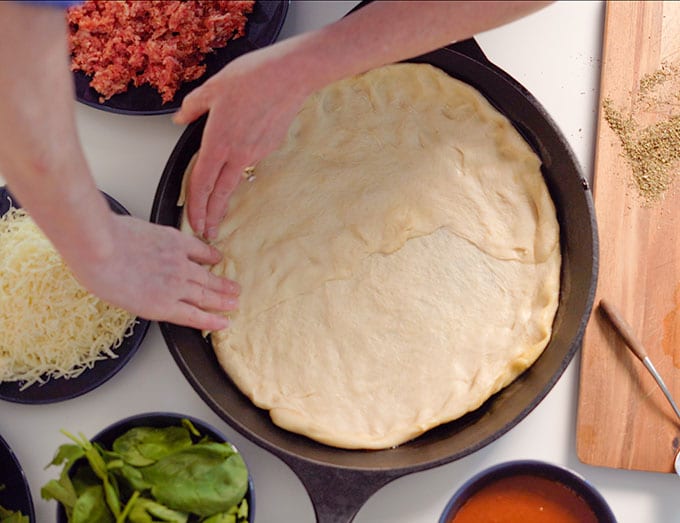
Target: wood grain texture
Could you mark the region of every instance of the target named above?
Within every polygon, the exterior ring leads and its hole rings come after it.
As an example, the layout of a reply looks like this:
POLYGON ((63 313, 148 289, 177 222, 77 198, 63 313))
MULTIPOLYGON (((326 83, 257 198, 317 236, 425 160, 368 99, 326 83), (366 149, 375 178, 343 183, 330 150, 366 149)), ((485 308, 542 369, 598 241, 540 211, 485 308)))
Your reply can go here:
MULTIPOLYGON (((676 400, 680 401, 680 226, 680 173, 662 202, 645 206, 632 182, 632 171, 625 158, 619 139, 606 122, 600 106, 593 187, 600 239, 600 273, 595 304, 604 296, 619 308, 639 339, 676 400)), ((577 454, 583 462, 598 466, 672 473, 674 458, 680 444, 680 423, 653 379, 620 338, 596 306, 587 328, 582 350, 577 421, 577 454)), ((643 111, 634 104, 641 78, 658 70, 663 62, 680 65, 680 2, 608 2, 605 22, 600 99, 609 98, 614 106, 632 113, 641 126, 651 125, 670 115, 643 111)), ((674 79, 676 92, 680 93, 680 79, 674 79)), ((680 105, 674 114, 680 114, 680 105)))

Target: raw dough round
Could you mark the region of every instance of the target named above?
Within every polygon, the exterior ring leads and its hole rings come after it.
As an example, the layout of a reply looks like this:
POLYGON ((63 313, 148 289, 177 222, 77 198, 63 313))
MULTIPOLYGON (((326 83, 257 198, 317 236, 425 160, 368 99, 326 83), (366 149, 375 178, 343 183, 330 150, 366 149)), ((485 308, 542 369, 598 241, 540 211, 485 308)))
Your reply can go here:
POLYGON ((224 260, 212 270, 241 282, 240 306, 229 328, 211 335, 220 364, 238 386, 257 406, 269 410, 275 424, 332 446, 373 449, 391 447, 475 409, 532 364, 548 343, 558 301, 560 268, 559 230, 554 207, 540 171, 540 160, 504 116, 494 109, 478 91, 427 64, 393 64, 332 84, 309 98, 292 124, 285 143, 256 166, 254 181, 239 184, 215 244, 224 254, 224 260))

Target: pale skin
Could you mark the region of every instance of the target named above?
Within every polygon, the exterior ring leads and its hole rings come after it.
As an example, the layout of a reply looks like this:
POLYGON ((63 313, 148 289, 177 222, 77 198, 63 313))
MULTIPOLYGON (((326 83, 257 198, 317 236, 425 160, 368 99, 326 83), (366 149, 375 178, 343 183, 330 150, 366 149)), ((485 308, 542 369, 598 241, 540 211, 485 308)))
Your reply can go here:
MULTIPOLYGON (((0 1, 0 65, 12 74, 0 74, 0 171, 16 196, 56 247, 78 280, 95 295, 142 317, 216 331, 229 325, 224 313, 238 307, 238 283, 214 276, 205 266, 219 262, 221 255, 216 249, 194 237, 143 220, 112 213, 97 188, 86 161, 76 133, 72 82, 69 70, 64 12, 56 9, 0 1)), ((423 53, 524 16, 544 6, 547 2, 376 2, 327 27, 294 37, 238 58, 188 96, 173 121, 188 124, 207 111, 209 115, 201 147, 188 189, 188 218, 195 232, 208 239, 215 238, 217 226, 227 211, 228 200, 247 167, 252 166, 280 145, 290 124, 306 97, 332 81, 423 53)))
POLYGON ((168 321, 201 329, 216 330, 228 326, 228 319, 219 312, 236 308, 238 284, 213 275, 201 264, 213 264, 221 259, 220 252, 196 238, 185 235, 174 229, 151 224, 144 220, 113 214, 100 193, 90 172, 76 133, 71 74, 69 70, 64 10, 0 2, 0 62, 3 71, 12 74, 0 74, 0 169, 11 190, 56 247, 80 283, 100 298, 147 319, 168 321))
POLYGON ((307 96, 333 81, 383 65, 419 55, 522 17, 545 6, 551 2, 500 2, 458 1, 454 2, 380 1, 371 3, 351 15, 321 29, 291 38, 264 49, 240 57, 187 96, 173 121, 185 124, 195 120, 204 113, 209 113, 201 148, 188 188, 188 218, 194 231, 209 239, 215 238, 218 225, 226 213, 229 196, 243 177, 243 172, 281 144, 289 125, 307 96))

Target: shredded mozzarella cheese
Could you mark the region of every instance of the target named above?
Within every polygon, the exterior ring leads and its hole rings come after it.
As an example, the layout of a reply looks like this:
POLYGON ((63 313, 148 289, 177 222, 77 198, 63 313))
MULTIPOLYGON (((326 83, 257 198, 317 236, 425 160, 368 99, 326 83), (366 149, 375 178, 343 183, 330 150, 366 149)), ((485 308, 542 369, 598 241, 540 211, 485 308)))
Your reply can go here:
POLYGON ((53 246, 25 211, 12 207, 0 220, 0 382, 21 382, 22 390, 35 383, 43 383, 50 378, 75 378, 99 360, 118 357, 115 351, 132 331, 136 317, 121 309, 107 304, 90 293, 79 284, 53 246))

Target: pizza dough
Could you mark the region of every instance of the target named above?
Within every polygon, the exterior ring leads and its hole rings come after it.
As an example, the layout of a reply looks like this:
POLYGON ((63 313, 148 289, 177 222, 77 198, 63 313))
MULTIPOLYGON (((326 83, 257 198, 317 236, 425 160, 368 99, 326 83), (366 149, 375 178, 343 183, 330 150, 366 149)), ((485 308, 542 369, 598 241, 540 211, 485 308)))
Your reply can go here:
POLYGON ((507 120, 473 88, 426 64, 395 64, 332 84, 309 98, 290 127, 286 142, 256 166, 252 182, 243 181, 230 201, 230 208, 215 243, 225 257, 213 270, 242 284, 240 303, 229 328, 212 334, 212 342, 220 363, 233 381, 257 406, 269 410, 275 424, 335 447, 376 449, 394 446, 475 409, 532 364, 548 343, 558 301, 560 268, 559 230, 555 210, 540 171, 540 160, 507 120))

